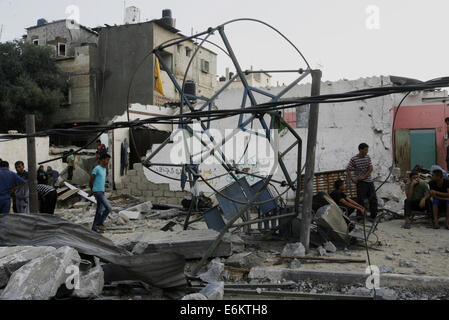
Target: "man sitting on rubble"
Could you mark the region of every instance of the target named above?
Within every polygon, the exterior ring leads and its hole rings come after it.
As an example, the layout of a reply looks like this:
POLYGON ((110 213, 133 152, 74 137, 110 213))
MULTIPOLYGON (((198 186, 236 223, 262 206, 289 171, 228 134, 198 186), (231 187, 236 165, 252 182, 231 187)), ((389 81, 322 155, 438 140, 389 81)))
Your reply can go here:
POLYGON ((449 231, 449 181, 444 179, 443 178, 443 174, 441 170, 433 170, 431 180, 429 184, 430 190, 430 195, 432 198, 433 220, 433 229, 439 229, 438 216, 440 211, 446 210, 446 227, 449 231))
POLYGON ((363 216, 364 214, 365 216, 365 208, 357 203, 357 202, 353 200, 344 193, 346 189, 345 182, 339 179, 334 182, 334 189, 330 194, 331 198, 335 201, 337 205, 346 209, 347 214, 348 218, 354 211, 359 210, 363 216))
POLYGON ((373 166, 370 158, 368 155, 369 146, 365 143, 361 143, 358 147, 359 153, 353 157, 351 159, 347 167, 347 172, 349 177, 357 186, 357 202, 363 206, 366 199, 369 203, 370 218, 375 219, 377 215, 378 208, 378 204, 375 187, 371 175, 373 171, 373 166), (354 171, 355 176, 352 175, 351 171, 354 171))
POLYGON ((412 171, 409 176, 410 180, 405 187, 407 199, 404 202, 404 208, 405 222, 402 228, 410 229, 412 220, 413 220, 412 211, 427 211, 428 213, 432 212, 432 204, 430 200, 430 196, 429 187, 426 182, 422 181, 419 177, 418 172, 412 171))

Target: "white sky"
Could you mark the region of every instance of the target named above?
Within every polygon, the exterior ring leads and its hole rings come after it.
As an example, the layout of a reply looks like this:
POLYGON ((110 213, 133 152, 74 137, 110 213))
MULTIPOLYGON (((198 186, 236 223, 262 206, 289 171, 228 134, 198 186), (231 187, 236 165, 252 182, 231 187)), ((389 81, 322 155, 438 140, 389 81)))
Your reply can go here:
MULTIPOLYGON (((219 25, 228 20, 244 17, 260 19, 271 24, 285 34, 304 54, 313 68, 322 68, 324 80, 352 79, 377 75, 397 75, 426 80, 442 76, 449 76, 448 54, 449 50, 448 27, 449 0, 316 0, 312 1, 298 0, 228 0, 224 1, 210 0, 166 0, 162 1, 126 0, 126 6, 134 5, 141 9, 141 21, 160 18, 162 9, 168 8, 172 10, 178 28, 184 34, 191 34, 192 27, 195 32, 219 25), (379 29, 369 29, 366 24, 376 27, 376 18, 366 11, 369 6, 376 6, 379 10, 379 29)), ((2 41, 19 38, 26 33, 24 28, 34 25, 39 17, 51 21, 68 17, 66 6, 77 5, 80 9, 80 24, 91 27, 107 24, 123 24, 124 1, 120 0, 50 0, 46 1, 30 0, 0 0, 0 23, 3 27, 2 41)), ((257 69, 295 69, 306 66, 287 44, 267 28, 253 23, 241 22, 226 28, 231 43, 234 47, 243 69, 248 69, 252 65, 257 69)), ((218 75, 223 75, 226 67, 231 67, 230 61, 220 55, 218 66, 218 75)), ((274 84, 288 80, 281 76, 274 76, 274 84)), ((210 39, 220 41, 217 35, 210 39)))

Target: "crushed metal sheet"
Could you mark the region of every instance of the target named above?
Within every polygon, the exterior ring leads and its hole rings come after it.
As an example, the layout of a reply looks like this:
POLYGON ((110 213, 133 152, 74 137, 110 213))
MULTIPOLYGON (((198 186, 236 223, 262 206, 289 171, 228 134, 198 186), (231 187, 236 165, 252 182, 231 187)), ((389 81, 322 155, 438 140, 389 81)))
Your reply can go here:
POLYGON ((148 254, 134 255, 126 250, 117 246, 110 240, 86 228, 51 215, 42 214, 34 214, 30 215, 24 214, 0 214, 0 246, 49 246, 57 248, 69 246, 75 249, 81 254, 98 257, 105 261, 123 268, 128 274, 132 274, 134 278, 148 283, 153 286, 161 288, 169 288, 185 286, 186 282, 184 272, 185 260, 180 254, 159 252, 148 254))

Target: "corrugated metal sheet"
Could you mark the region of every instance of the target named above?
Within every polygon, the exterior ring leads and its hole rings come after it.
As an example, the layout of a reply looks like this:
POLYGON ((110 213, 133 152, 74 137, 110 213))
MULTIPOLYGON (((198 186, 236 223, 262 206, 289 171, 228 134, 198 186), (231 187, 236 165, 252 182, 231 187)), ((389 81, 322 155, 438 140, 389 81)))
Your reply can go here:
MULTIPOLYGON (((158 253, 134 255, 124 249, 118 247, 110 240, 84 227, 51 215, 41 214, 0 214, 0 246, 51 246, 57 248, 65 246, 69 246, 75 249, 81 254, 97 257, 124 271, 121 276, 125 275, 132 280, 139 280, 160 288, 173 288, 185 286, 186 282, 184 273, 185 261, 183 256, 173 253, 158 253)), ((109 276, 110 280, 114 280, 113 277, 109 276)))

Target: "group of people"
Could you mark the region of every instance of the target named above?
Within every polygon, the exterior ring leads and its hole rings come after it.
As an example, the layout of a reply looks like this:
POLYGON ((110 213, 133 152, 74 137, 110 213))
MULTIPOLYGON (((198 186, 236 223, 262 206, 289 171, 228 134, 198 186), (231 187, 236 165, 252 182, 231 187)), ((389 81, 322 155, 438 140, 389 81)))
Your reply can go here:
MULTIPOLYGON (((413 170, 409 176, 409 182, 405 185, 406 197, 404 204, 404 210, 405 222, 402 227, 410 230, 413 219, 414 212, 426 212, 432 215, 432 227, 439 230, 439 216, 440 212, 446 212, 446 227, 449 231, 449 180, 444 178, 443 171, 439 166, 432 170, 431 182, 427 183, 419 178, 419 173, 413 170)), ((348 178, 357 185, 357 202, 345 194, 346 186, 344 181, 339 179, 334 182, 334 190, 329 194, 337 204, 342 207, 348 216, 357 211, 357 216, 362 217, 366 216, 368 210, 370 214, 369 218, 376 219, 378 212, 378 203, 375 186, 371 175, 373 171, 373 166, 370 158, 368 155, 369 147, 365 142, 358 146, 359 153, 350 159, 347 169, 348 178)))
POLYGON ((445 226, 449 231, 449 180, 445 179, 443 175, 443 171, 439 169, 432 170, 431 182, 427 183, 420 179, 418 172, 412 171, 409 176, 409 181, 405 187, 407 195, 404 205, 405 222, 403 227, 409 229, 413 220, 414 212, 426 212, 431 213, 433 229, 439 229, 439 216, 440 212, 446 212, 446 222, 445 226))
POLYGON ((51 166, 48 166, 46 171, 44 170, 44 166, 42 165, 38 167, 37 174, 37 180, 38 184, 50 185, 50 186, 54 187, 59 177, 59 172, 55 170, 53 170, 51 166))
MULTIPOLYGON (((13 199, 13 211, 16 213, 29 213, 29 187, 27 183, 28 178, 28 174, 22 161, 17 161, 15 164, 16 173, 9 169, 9 163, 0 159, 0 214, 5 214, 10 213, 11 207, 11 199, 13 199)), ((98 165, 93 168, 90 179, 89 184, 91 191, 97 202, 95 217, 92 226, 92 230, 98 233, 104 232, 105 228, 104 223, 112 209, 111 205, 105 196, 105 189, 107 173, 107 169, 111 156, 103 151, 99 157, 98 165)), ((57 191, 52 185, 48 184, 49 179, 54 179, 53 175, 42 174, 43 166, 38 169, 38 180, 37 189, 39 204, 39 213, 54 214, 57 198, 57 191)), ((52 171, 50 166, 48 170, 52 171)))
MULTIPOLYGON (((29 186, 27 182, 29 178, 29 175, 25 168, 23 161, 17 161, 15 164, 15 168, 16 172, 11 171, 8 162, 0 159, 0 214, 5 213, 9 213, 11 209, 11 199, 14 213, 30 213, 29 202, 29 186)), ((42 176, 39 178, 40 171, 44 170, 42 165, 38 171, 38 178, 37 191, 38 197, 39 213, 53 214, 56 204, 57 194, 56 190, 52 185, 48 185, 48 176, 44 171, 45 179, 42 176)), ((53 171, 50 166, 50 172, 53 171)), ((50 177, 53 179, 54 175, 50 177)))

